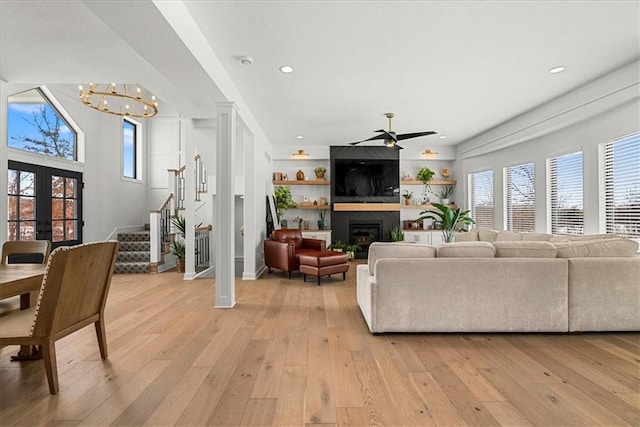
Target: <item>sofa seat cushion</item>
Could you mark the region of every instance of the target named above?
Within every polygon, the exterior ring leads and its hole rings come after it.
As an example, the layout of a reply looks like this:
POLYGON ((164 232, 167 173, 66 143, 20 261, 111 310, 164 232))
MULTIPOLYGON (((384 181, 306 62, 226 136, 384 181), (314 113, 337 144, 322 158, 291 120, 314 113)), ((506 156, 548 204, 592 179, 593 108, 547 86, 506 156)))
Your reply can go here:
POLYGON ((508 241, 500 242, 498 241, 493 243, 496 252, 494 257, 499 258, 555 258, 557 253, 557 249, 552 243, 544 241, 508 241))
POLYGON ((494 258, 495 254, 495 249, 492 243, 486 242, 476 242, 470 241, 468 242, 460 242, 446 243, 437 247, 436 250, 436 258, 494 258))
POLYGON ((375 242, 370 245, 369 249, 368 260, 369 274, 373 277, 376 260, 383 258, 435 258, 436 254, 436 249, 432 246, 401 242, 375 242))
POLYGON ((558 258, 593 257, 633 257, 637 254, 639 243, 633 240, 621 238, 605 238, 597 240, 583 240, 567 242, 557 242, 553 244, 556 246, 558 258))

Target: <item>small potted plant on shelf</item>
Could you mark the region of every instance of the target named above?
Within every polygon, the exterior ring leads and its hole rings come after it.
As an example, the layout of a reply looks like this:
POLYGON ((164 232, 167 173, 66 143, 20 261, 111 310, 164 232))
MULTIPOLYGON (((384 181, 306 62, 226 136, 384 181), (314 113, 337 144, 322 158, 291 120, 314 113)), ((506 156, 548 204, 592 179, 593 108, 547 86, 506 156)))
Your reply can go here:
POLYGON ((287 209, 297 207, 296 203, 293 201, 291 193, 289 186, 276 186, 274 189, 275 203, 277 218, 279 222, 282 220, 283 216, 287 209))
POLYGON ((327 229, 328 225, 328 223, 326 219, 327 209, 326 209, 322 206, 318 206, 317 209, 319 216, 318 224, 318 228, 319 230, 323 230, 327 229))
POLYGON ((405 205, 411 205, 412 200, 413 196, 413 192, 411 192, 407 190, 404 191, 403 196, 405 201, 405 205))
POLYGON ((443 187, 444 188, 440 191, 441 203, 444 205, 449 205, 450 203, 450 199, 454 189, 454 187, 450 185, 447 185, 443 187))
POLYGON ((318 179, 324 179, 325 174, 326 172, 326 168, 322 166, 319 166, 315 168, 314 171, 315 174, 318 179))
POLYGON ((427 167, 422 167, 419 171, 417 175, 417 179, 421 181, 424 185, 424 194, 426 198, 428 195, 428 191, 430 188, 430 183, 434 177, 435 173, 434 171, 427 167))
POLYGON ((422 221, 429 218, 434 220, 442 230, 445 242, 449 243, 453 242, 457 232, 461 230, 463 226, 473 224, 476 222, 469 216, 469 210, 462 212, 460 208, 452 209, 445 205, 436 203, 433 203, 433 208, 422 212, 417 221, 422 221))

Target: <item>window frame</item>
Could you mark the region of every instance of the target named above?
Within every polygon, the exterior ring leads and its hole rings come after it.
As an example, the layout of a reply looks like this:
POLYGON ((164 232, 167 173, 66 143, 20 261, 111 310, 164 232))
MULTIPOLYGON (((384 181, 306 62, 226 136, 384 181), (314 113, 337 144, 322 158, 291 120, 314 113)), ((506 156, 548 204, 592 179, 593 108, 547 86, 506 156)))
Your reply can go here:
MULTIPOLYGON (((546 182, 547 232, 556 235, 583 235, 585 227, 584 190, 585 173, 584 172, 584 150, 581 148, 558 154, 546 159, 546 182), (582 213, 582 218, 580 219, 572 215, 567 215, 567 223, 574 225, 578 225, 582 230, 578 233, 574 232, 560 233, 558 228, 553 226, 557 224, 558 219, 557 200, 554 196, 559 192, 558 186, 562 184, 556 181, 558 173, 562 173, 573 172, 573 170, 558 171, 558 160, 567 157, 576 155, 580 156, 578 172, 579 171, 580 209, 582 213)), ((579 179, 572 176, 569 182, 579 179)))
POLYGON ((476 208, 474 202, 476 192, 474 186, 475 181, 477 175, 484 174, 490 174, 490 180, 492 208, 491 218, 492 222, 490 229, 495 229, 496 214, 495 210, 496 206, 495 199, 495 190, 494 177, 495 173, 493 169, 485 170, 474 172, 468 174, 468 205, 471 212, 471 217, 476 221, 471 228, 478 228, 478 219, 476 213, 476 208))
POLYGON ((503 228, 508 231, 525 232, 536 232, 536 184, 535 180, 536 172, 535 161, 528 161, 530 162, 521 163, 503 167, 503 195, 504 199, 503 224, 503 228), (513 224, 513 220, 511 215, 512 211, 510 201, 512 197, 510 192, 511 190, 511 170, 520 167, 528 166, 531 165, 533 176, 532 189, 533 189, 531 209, 532 209, 533 221, 530 228, 526 229, 521 228, 514 229, 513 224))
POLYGON ((121 142, 120 146, 121 150, 121 167, 120 172, 122 180, 132 182, 142 182, 142 140, 141 136, 142 130, 142 124, 128 117, 123 117, 121 127, 121 142), (125 171, 125 126, 128 124, 134 128, 133 147, 133 161, 134 177, 126 176, 125 171))

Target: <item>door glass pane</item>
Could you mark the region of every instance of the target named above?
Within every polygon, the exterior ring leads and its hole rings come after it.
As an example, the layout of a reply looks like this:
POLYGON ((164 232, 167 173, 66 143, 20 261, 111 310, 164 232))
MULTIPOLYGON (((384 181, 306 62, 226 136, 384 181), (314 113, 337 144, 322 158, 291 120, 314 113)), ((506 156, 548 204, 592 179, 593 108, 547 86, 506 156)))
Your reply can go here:
POLYGON ((64 240, 64 221, 58 220, 54 221, 52 221, 52 242, 58 242, 64 240))
POLYGON ((30 219, 35 219, 35 199, 32 197, 22 197, 18 200, 20 200, 20 209, 19 216, 21 220, 30 219))
POLYGON ((69 221, 65 221, 65 240, 74 240, 77 238, 76 233, 76 227, 77 221, 73 220, 67 220, 69 221))
POLYGON ((7 232, 8 230, 7 236, 8 234, 8 240, 14 241, 17 240, 17 234, 18 224, 15 222, 9 222, 8 225, 7 232))
POLYGON ((27 195, 31 196, 35 194, 35 173, 20 171, 19 176, 20 177, 19 184, 19 194, 23 195, 27 195))
POLYGON ((7 194, 12 195, 17 194, 18 188, 18 172, 14 170, 8 170, 8 183, 7 194))
POLYGON ((63 200, 61 199, 52 199, 52 219, 64 219, 64 207, 63 200))
POLYGON ((35 221, 22 221, 20 224, 20 240, 35 240, 35 221))
POLYGON ((65 197, 71 198, 75 198, 76 196, 76 179, 70 178, 66 178, 65 197))
POLYGON ((71 219, 76 218, 75 204, 76 204, 75 200, 65 200, 65 218, 67 219, 71 219))
POLYGON ((54 197, 64 197, 65 192, 64 189, 64 185, 65 179, 64 177, 56 176, 52 176, 51 179, 51 195, 54 197))
POLYGON ((8 196, 8 219, 11 220, 17 220, 18 218, 17 214, 18 196, 8 196))

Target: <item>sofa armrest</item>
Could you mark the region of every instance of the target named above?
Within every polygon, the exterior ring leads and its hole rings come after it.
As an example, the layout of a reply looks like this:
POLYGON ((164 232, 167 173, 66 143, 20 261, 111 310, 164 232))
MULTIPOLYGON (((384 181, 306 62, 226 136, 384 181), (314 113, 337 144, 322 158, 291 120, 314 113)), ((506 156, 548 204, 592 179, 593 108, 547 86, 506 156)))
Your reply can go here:
POLYGON ((269 267, 274 267, 288 272, 291 268, 291 262, 294 257, 295 249, 294 243, 281 242, 273 240, 264 240, 265 265, 269 267))
POLYGON ((325 251, 326 249, 326 241, 321 239, 302 238, 302 246, 307 249, 311 249, 319 251, 325 251))

